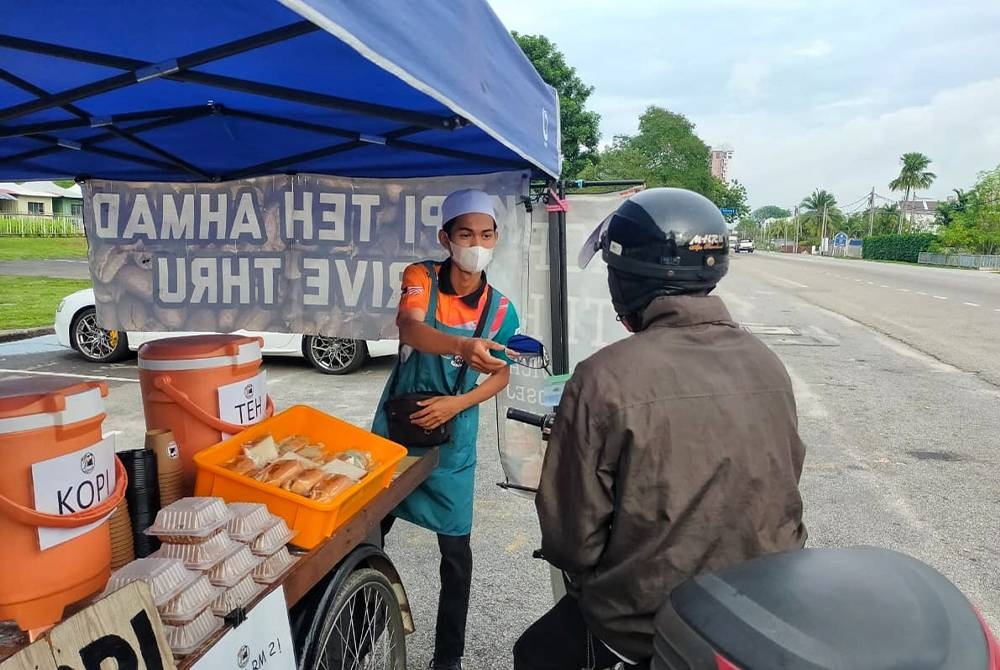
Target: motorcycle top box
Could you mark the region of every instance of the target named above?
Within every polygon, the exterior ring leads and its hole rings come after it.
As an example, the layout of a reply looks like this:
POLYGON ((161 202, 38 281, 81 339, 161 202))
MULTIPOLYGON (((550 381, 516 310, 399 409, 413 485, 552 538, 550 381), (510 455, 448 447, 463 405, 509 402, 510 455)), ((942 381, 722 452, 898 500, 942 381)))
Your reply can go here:
POLYGON ((652 670, 996 670, 1000 669, 1000 647, 977 612, 963 594, 941 574, 914 558, 882 548, 857 547, 833 549, 808 549, 769 555, 713 573, 695 576, 674 589, 657 616, 652 670))

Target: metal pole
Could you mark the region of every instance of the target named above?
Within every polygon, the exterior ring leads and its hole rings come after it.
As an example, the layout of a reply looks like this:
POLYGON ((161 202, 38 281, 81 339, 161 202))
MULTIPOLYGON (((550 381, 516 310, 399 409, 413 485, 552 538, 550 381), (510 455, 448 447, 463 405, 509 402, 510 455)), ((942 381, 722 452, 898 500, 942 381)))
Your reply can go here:
POLYGON ((870 194, 869 201, 869 236, 873 236, 874 214, 874 206, 875 188, 873 187, 870 194))
POLYGON ((623 180, 579 180, 560 183, 564 184, 563 188, 577 188, 595 187, 618 186, 634 186, 646 184, 644 180, 631 180, 625 179, 623 180))
MULTIPOLYGON (((552 349, 551 354, 553 373, 557 375, 569 373, 568 328, 568 302, 566 252, 566 217, 564 211, 549 212, 548 247, 549 251, 550 310, 552 337, 552 349)), ((565 182, 561 180, 556 185, 556 191, 560 200, 565 199, 565 182)))
POLYGON ((796 235, 794 247, 794 253, 798 254, 799 241, 800 237, 799 209, 800 207, 796 206, 794 208, 794 219, 796 235))
POLYGON ((825 202, 822 217, 821 235, 820 242, 820 251, 821 255, 825 255, 826 245, 825 243, 827 230, 827 205, 825 202))

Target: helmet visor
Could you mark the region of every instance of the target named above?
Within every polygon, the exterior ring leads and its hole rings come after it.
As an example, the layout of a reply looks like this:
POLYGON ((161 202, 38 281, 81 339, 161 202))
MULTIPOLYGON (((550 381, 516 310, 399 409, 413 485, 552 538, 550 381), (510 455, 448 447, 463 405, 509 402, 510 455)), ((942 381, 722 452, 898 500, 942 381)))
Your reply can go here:
POLYGON ((594 229, 581 248, 578 257, 578 264, 581 269, 586 268, 592 259, 601 248, 603 238, 607 230, 609 224, 614 215, 614 212, 608 216, 594 229))

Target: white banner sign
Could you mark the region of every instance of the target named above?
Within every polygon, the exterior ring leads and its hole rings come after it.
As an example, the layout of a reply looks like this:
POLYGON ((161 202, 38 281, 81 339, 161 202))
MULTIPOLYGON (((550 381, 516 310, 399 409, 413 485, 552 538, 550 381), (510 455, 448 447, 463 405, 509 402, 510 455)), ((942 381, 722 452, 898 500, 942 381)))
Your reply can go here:
MULTIPOLYGON (((32 485, 36 511, 50 514, 67 515, 87 510, 107 499, 115 489, 116 484, 114 452, 115 436, 111 435, 96 444, 62 456, 32 464, 32 485)), ((98 527, 106 518, 80 528, 39 528, 37 532, 41 551, 45 550, 80 536, 98 527)))
MULTIPOLYGON (((570 196, 567 217, 567 243, 568 343, 571 368, 604 346, 629 335, 617 320, 611 303, 606 266, 599 258, 582 271, 578 266, 577 259, 579 251, 592 230, 610 213, 620 205, 625 194, 570 196)), ((545 446, 538 428, 505 419, 506 409, 511 407, 543 415, 553 409, 546 396, 548 376, 544 371, 512 366, 509 386, 498 398, 500 453, 502 467, 509 484, 536 489, 540 478, 545 446)), ((547 344, 552 342, 551 329, 548 228, 547 213, 539 207, 533 217, 526 276, 528 280, 528 300, 522 311, 522 332, 537 337, 547 344)))
POLYGON ((268 595, 249 611, 247 619, 237 627, 229 631, 192 666, 192 670, 287 670, 295 670, 296 665, 287 608, 282 588, 277 588, 268 595))
POLYGON ((481 175, 414 179, 354 179, 309 174, 268 176, 226 183, 174 183, 86 181, 84 217, 98 318, 104 328, 131 331, 232 332, 238 330, 336 336, 358 339, 395 339, 395 320, 402 271, 409 263, 430 258, 440 260, 447 256, 437 237, 442 223, 440 203, 454 190, 476 187, 494 196, 501 242, 490 270, 490 282, 516 302, 524 290, 519 273, 524 262, 527 219, 521 196, 527 195, 530 177, 525 171, 481 175))
POLYGON ((219 418, 226 422, 239 425, 252 425, 262 420, 265 416, 267 392, 266 371, 262 371, 254 377, 218 388, 219 418))

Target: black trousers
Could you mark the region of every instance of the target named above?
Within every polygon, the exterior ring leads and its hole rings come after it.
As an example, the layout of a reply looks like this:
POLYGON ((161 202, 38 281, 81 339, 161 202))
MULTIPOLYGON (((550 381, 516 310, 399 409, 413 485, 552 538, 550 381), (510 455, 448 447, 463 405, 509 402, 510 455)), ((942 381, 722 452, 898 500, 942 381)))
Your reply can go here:
MULTIPOLYGON (((469 535, 455 536, 437 534, 441 557, 440 568, 440 587, 435 636, 434 665, 447 664, 460 660, 464 654, 467 619, 469 607, 472 575, 472 556, 469 535)), ((381 528, 383 544, 395 520, 392 515, 383 519, 381 528)))
MULTIPOLYGON (((514 670, 578 670, 590 668, 600 669, 611 668, 622 661, 597 638, 589 634, 577 598, 567 595, 525 631, 514 645, 514 670)), ((625 667, 637 670, 645 664, 625 667)))

